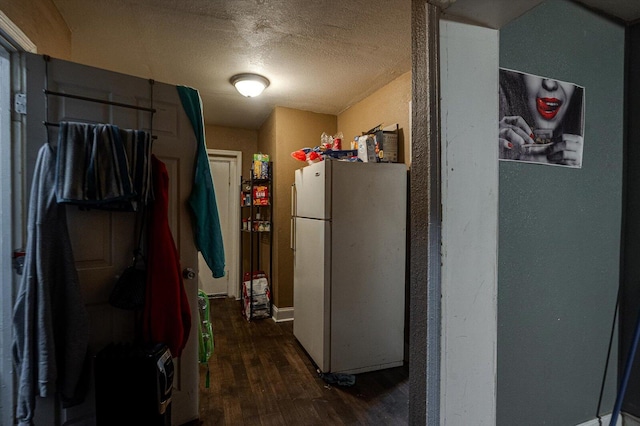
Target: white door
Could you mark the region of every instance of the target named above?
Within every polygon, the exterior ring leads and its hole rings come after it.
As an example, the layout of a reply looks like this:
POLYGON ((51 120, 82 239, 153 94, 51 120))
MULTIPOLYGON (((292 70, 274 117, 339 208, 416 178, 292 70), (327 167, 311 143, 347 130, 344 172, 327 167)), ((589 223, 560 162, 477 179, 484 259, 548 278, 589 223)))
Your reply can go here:
POLYGON ((225 276, 220 278, 214 278, 203 257, 199 253, 199 287, 209 296, 220 296, 239 297, 238 273, 239 263, 238 253, 239 247, 239 178, 238 173, 240 169, 241 159, 241 152, 237 151, 216 150, 210 149, 208 153, 211 172, 216 196, 225 255, 225 276))
MULTIPOLYGON (((222 234, 223 244, 225 248, 225 260, 229 259, 227 247, 231 243, 229 226, 230 224, 228 212, 230 198, 231 172, 230 163, 227 161, 219 161, 215 158, 209 157, 210 168, 214 186, 219 213, 220 225, 222 234)), ((229 266, 225 261, 225 276, 218 278, 214 278, 211 271, 204 260, 201 254, 199 254, 199 273, 200 286, 207 295, 214 296, 228 295, 229 273, 229 266)))
POLYGON ((303 218, 294 218, 294 303, 295 315, 293 327, 294 335, 322 371, 330 372, 330 348, 329 344, 330 330, 330 238, 330 225, 329 221, 303 218))
MULTIPOLYGON (((167 167, 169 175, 169 223, 179 254, 183 268, 197 269, 197 254, 186 200, 191 190, 196 144, 194 133, 182 106, 175 86, 159 83, 153 84, 153 90, 148 80, 54 59, 48 63, 48 90, 111 101, 148 107, 152 100, 157 111, 153 119, 153 134, 158 136, 153 145, 153 152, 167 167)), ((90 355, 94 355, 109 343, 132 340, 134 321, 132 313, 108 305, 108 298, 116 278, 129 263, 134 242, 134 217, 131 213, 81 210, 68 205, 67 212, 71 240, 84 299, 89 314, 90 328, 90 355)), ((29 189, 33 171, 35 155, 48 136, 43 121, 57 122, 67 120, 116 124, 122 128, 150 129, 150 113, 143 111, 69 98, 49 95, 47 100, 43 93, 45 81, 45 62, 42 56, 27 54, 27 61, 27 185, 29 189)), ((175 372, 172 405, 172 424, 177 425, 198 418, 198 396, 197 279, 183 281, 191 308, 192 324, 190 337, 181 357, 174 360, 175 372)), ((59 418, 61 424, 91 424, 95 417, 93 382, 84 403, 68 409, 56 410, 53 398, 38 399, 35 424, 52 424, 50 419, 59 418)), ((55 144, 56 127, 49 127, 49 135, 55 144)))

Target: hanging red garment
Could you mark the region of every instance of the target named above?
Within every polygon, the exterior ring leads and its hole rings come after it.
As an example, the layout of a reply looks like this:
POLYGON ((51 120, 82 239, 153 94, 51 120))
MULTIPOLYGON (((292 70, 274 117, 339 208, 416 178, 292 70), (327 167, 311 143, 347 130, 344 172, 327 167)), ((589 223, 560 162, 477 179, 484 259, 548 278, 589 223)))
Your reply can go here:
POLYGON ((148 237, 147 280, 143 324, 143 334, 147 341, 155 343, 166 343, 174 357, 179 357, 187 342, 191 326, 191 314, 189 304, 184 287, 179 256, 176 247, 168 222, 168 196, 169 178, 166 165, 152 154, 153 188, 155 199, 150 205, 148 224, 148 237))

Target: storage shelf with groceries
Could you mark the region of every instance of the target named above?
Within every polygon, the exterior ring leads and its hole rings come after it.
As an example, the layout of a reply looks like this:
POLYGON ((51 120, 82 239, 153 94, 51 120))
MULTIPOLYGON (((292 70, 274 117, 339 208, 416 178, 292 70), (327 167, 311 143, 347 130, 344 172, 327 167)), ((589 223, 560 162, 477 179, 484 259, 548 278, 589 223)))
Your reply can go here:
POLYGON ((241 231, 246 232, 270 232, 271 228, 270 215, 271 211, 270 192, 270 181, 262 179, 243 181, 241 193, 241 207, 243 208, 242 227, 241 231))
POLYGON ((272 173, 273 163, 269 161, 269 154, 258 153, 253 156, 252 166, 247 179, 242 179, 240 188, 241 220, 242 225, 240 243, 242 267, 242 315, 248 320, 271 317, 271 296, 269 283, 272 267, 272 260, 273 243, 271 234, 272 224, 272 173), (268 266, 265 254, 264 250, 268 251, 268 266))

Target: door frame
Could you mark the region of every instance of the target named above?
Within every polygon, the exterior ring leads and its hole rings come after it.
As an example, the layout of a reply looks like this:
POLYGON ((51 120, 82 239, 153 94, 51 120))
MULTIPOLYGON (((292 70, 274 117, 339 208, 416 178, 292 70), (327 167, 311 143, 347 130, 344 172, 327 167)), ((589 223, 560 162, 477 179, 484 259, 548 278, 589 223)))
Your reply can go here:
MULTIPOLYGON (((14 244, 15 229, 12 217, 12 204, 13 200, 12 189, 13 180, 12 154, 0 157, 0 230, 1 234, 0 241, 0 287, 0 366, 2 373, 0 373, 0 413, 4 413, 0 418, 0 424, 10 424, 15 402, 13 391, 14 376, 11 351, 12 333, 12 316, 16 285, 12 262, 12 248, 14 244)), ((0 68, 0 151, 11 153, 14 146, 11 128, 11 84, 10 79, 11 55, 4 47, 0 46, 3 65, 0 68), (6 60, 9 70, 5 65, 6 60)))
MULTIPOLYGON (((240 192, 242 165, 242 151, 214 149, 207 149, 208 160, 226 161, 230 163, 231 184, 230 193, 230 205, 225 207, 230 216, 229 221, 231 228, 231 241, 225 243, 230 243, 231 245, 229 252, 235 254, 231 259, 225 258, 226 269, 233 272, 228 280, 227 293, 228 297, 232 297, 239 301, 241 295, 240 288, 240 247, 239 243, 240 237, 240 192)), ((218 211, 222 208, 218 204, 218 211)))
POLYGON ((8 86, 3 87, 2 92, 8 89, 9 93, 2 93, 2 106, 0 114, 0 152, 9 153, 0 157, 0 231, 3 237, 0 246, 0 366, 2 373, 0 383, 0 424, 13 424, 16 392, 11 346, 12 342, 12 315, 19 275, 13 269, 13 250, 23 246, 26 236, 23 224, 25 219, 26 209, 24 195, 26 191, 23 173, 24 156, 22 148, 25 144, 25 116, 17 113, 13 113, 12 93, 23 93, 25 89, 25 64, 22 52, 37 53, 36 45, 0 10, 0 48, 3 52, 2 56, 9 59, 9 70, 3 70, 0 85, 8 81, 8 86))

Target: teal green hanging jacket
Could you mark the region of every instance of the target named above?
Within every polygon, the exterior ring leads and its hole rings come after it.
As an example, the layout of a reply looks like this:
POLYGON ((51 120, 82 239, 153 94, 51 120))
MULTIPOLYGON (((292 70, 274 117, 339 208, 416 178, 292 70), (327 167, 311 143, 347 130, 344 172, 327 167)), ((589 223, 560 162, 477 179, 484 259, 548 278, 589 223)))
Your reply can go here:
POLYGON ((196 162, 193 186, 188 202, 194 215, 195 220, 194 227, 196 247, 200 252, 212 272, 214 278, 219 278, 225 276, 225 259, 222 235, 214 188, 207 155, 204 131, 204 122, 202 114, 201 99, 197 90, 183 86, 176 86, 184 109, 193 127, 197 140, 196 162))

